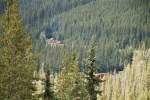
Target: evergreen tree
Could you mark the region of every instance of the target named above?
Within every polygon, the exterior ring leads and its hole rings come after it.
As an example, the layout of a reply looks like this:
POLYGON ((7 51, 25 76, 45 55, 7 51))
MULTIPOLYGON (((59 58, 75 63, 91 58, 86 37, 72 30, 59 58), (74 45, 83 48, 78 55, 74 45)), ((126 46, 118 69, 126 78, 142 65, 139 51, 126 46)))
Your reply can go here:
POLYGON ((82 74, 79 69, 79 67, 77 63, 77 59, 76 54, 72 54, 71 56, 69 55, 65 56, 64 61, 62 65, 62 69, 63 68, 59 76, 58 77, 56 85, 56 92, 58 96, 59 99, 62 100, 73 100, 78 98, 79 99, 84 100, 88 100, 88 94, 85 88, 84 82, 84 78, 82 74))
POLYGON ((0 37, 0 56, 1 54, 0 63, 0 99, 5 100, 3 99, 12 100, 27 100, 31 99, 32 90, 31 86, 32 88, 31 80, 32 82, 33 71, 35 66, 34 61, 35 61, 35 57, 33 53, 32 52, 32 43, 30 34, 26 33, 23 27, 19 12, 19 0, 5 0, 7 3, 7 8, 4 15, 3 16, 3 21, 1 21, 3 27, 2 30, 4 34, 0 37))
POLYGON ((95 52, 96 54, 95 49, 95 44, 92 44, 92 46, 90 50, 89 51, 88 58, 86 62, 86 66, 85 64, 86 67, 85 72, 87 80, 87 90, 90 96, 90 100, 97 100, 97 93, 101 93, 101 91, 99 91, 96 89, 99 85, 99 82, 102 82, 102 80, 96 78, 94 74, 96 74, 96 68, 95 63, 96 59, 95 54, 96 56, 95 52))
POLYGON ((53 88, 53 85, 51 81, 50 72, 48 69, 46 73, 45 87, 45 91, 44 96, 45 100, 55 100, 54 92, 52 88, 53 88))
POLYGON ((143 49, 139 49, 141 50, 136 50, 134 51, 132 64, 127 65, 125 69, 121 72, 117 74, 111 75, 108 76, 106 81, 104 82, 103 87, 104 92, 103 92, 102 96, 98 97, 98 100, 101 100, 103 98, 102 100, 145 100, 150 100, 150 65, 150 49, 147 50, 143 49))

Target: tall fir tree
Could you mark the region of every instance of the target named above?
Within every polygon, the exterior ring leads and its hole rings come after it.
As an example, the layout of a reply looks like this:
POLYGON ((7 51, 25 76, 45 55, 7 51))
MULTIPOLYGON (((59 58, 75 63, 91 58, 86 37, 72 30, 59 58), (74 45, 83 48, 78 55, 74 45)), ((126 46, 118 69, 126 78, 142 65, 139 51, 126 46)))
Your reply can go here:
POLYGON ((32 44, 31 37, 29 33, 25 32, 21 19, 19 11, 20 11, 19 6, 19 0, 5 0, 5 1, 7 4, 6 11, 5 9, 5 14, 3 15, 3 19, 1 22, 2 26, 2 30, 4 34, 0 37, 0 56, 1 54, 0 63, 0 99, 3 100, 5 99, 10 100, 27 100, 31 99, 32 90, 31 86, 32 88, 31 80, 32 82, 33 71, 35 67, 35 62, 34 64, 35 58, 35 57, 33 53, 32 52, 32 44))
POLYGON ((91 47, 88 53, 88 59, 86 61, 85 67, 85 71, 87 83, 86 87, 90 97, 90 100, 97 100, 97 94, 100 93, 101 95, 101 91, 100 91, 97 89, 95 88, 99 87, 100 82, 104 82, 100 79, 98 77, 97 79, 95 75, 97 71, 95 70, 97 69, 95 65, 96 59, 96 50, 95 52, 96 48, 95 44, 96 46, 95 42, 94 42, 91 47))
POLYGON ((45 91, 44 96, 45 100, 55 100, 56 99, 54 93, 53 87, 53 83, 51 82, 52 80, 50 76, 50 70, 47 70, 46 73, 45 88, 45 91))
POLYGON ((88 100, 88 94, 85 88, 84 79, 84 77, 82 73, 80 72, 79 67, 77 62, 77 58, 75 52, 74 54, 68 55, 65 56, 64 59, 62 66, 62 69, 60 75, 58 77, 56 85, 57 89, 56 87, 56 91, 58 98, 58 99, 63 100, 74 100, 79 99, 84 100, 88 100))

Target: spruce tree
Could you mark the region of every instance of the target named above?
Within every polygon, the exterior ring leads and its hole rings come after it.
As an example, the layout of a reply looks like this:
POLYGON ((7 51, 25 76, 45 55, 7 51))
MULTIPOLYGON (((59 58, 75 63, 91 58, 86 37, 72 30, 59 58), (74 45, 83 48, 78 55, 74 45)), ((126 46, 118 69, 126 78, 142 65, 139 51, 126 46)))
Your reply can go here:
POLYGON ((7 3, 7 8, 4 15, 3 16, 3 21, 1 21, 2 27, 3 25, 2 30, 4 34, 0 37, 0 56, 1 54, 0 63, 0 99, 3 100, 5 99, 10 100, 30 100, 31 98, 32 90, 31 86, 32 88, 31 80, 32 82, 33 71, 35 66, 34 61, 35 61, 35 57, 33 53, 32 52, 32 44, 31 37, 29 33, 25 32, 21 19, 19 12, 19 0, 5 0, 7 3))
POLYGON ((51 70, 47 70, 46 74, 45 87, 45 91, 44 96, 45 100, 55 100, 54 92, 52 88, 53 88, 53 83, 51 82, 50 71, 51 70))
POLYGON ((86 60, 85 71, 87 83, 87 86, 86 87, 88 92, 90 96, 90 100, 97 100, 97 94, 100 93, 101 95, 101 91, 100 91, 95 88, 99 87, 99 83, 104 81, 101 80, 96 78, 95 76, 96 72, 96 68, 95 64, 96 60, 96 53, 95 49, 96 49, 95 43, 93 43, 88 53, 88 59, 86 60))
POLYGON ((56 85, 56 91, 57 95, 60 100, 73 100, 78 98, 79 99, 84 100, 88 100, 88 94, 85 88, 84 83, 84 78, 82 74, 80 73, 79 66, 78 66, 76 54, 70 54, 72 55, 67 55, 64 57, 64 61, 63 61, 61 73, 59 74, 56 85))

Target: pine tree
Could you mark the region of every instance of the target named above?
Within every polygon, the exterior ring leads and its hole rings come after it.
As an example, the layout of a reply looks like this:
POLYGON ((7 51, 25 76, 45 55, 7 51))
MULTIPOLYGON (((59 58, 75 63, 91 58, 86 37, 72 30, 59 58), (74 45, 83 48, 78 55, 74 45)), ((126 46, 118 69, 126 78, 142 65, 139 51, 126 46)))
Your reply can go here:
POLYGON ((3 25, 2 30, 4 34, 0 37, 0 46, 1 44, 0 51, 1 58, 0 61, 0 69, 1 67, 0 74, 0 99, 5 100, 3 99, 12 100, 17 100, 15 99, 24 100, 31 99, 32 90, 31 86, 32 88, 31 80, 32 82, 33 71, 35 66, 34 61, 35 61, 35 57, 33 53, 32 52, 32 43, 30 34, 25 32, 21 19, 19 12, 19 0, 5 0, 7 3, 7 10, 6 10, 4 15, 3 16, 2 27, 3 25))
POLYGON ((45 87, 45 91, 44 96, 45 100, 55 100, 54 92, 52 88, 53 88, 53 83, 51 81, 50 74, 50 70, 47 70, 46 74, 45 87))
MULTIPOLYGON (((110 75, 104 83, 103 88, 104 91, 102 96, 100 96, 104 98, 104 100, 149 100, 150 96, 150 92, 149 88, 150 82, 149 74, 150 70, 150 49, 146 50, 138 50, 134 51, 132 64, 127 65, 124 70, 124 71, 117 73, 119 74, 110 75)), ((99 98, 98 98, 98 99, 102 100, 99 98)))
POLYGON ((88 94, 85 88, 84 82, 84 78, 82 74, 81 72, 80 74, 79 66, 78 66, 76 54, 71 54, 71 57, 70 55, 66 55, 64 58, 64 60, 62 65, 62 69, 60 75, 58 77, 56 85, 56 92, 58 96, 59 99, 62 100, 73 100, 78 98, 79 99, 84 100, 88 100, 88 94))
POLYGON ((87 90, 90 96, 90 100, 97 100, 97 93, 100 93, 101 95, 101 91, 96 90, 96 89, 99 85, 100 82, 104 82, 101 80, 96 78, 94 74, 96 73, 96 66, 95 65, 96 59, 95 54, 96 56, 95 52, 96 54, 95 49, 95 43, 93 43, 91 49, 89 51, 88 58, 86 62, 86 66, 85 64, 86 67, 85 71, 87 82, 87 90))

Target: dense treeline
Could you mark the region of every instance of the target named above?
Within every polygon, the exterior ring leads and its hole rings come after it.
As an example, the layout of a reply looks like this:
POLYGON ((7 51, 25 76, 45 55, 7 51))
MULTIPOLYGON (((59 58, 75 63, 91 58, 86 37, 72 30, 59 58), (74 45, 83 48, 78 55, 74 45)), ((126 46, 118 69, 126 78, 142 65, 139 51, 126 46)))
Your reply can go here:
MULTIPOLYGON (((21 13, 23 17, 24 22, 28 30, 33 33, 33 37, 35 45, 35 50, 41 51, 46 54, 51 51, 54 51, 59 48, 51 49, 50 50, 48 46, 44 48, 43 47, 39 50, 40 44, 45 45, 41 41, 40 34, 44 32, 46 38, 44 39, 51 38, 55 38, 64 41, 65 45, 64 50, 70 51, 75 48, 80 56, 80 63, 82 67, 83 59, 86 55, 85 54, 86 49, 87 49, 92 37, 96 37, 95 39, 97 42, 97 66, 101 67, 100 71, 110 71, 115 69, 122 70, 122 66, 131 62, 134 48, 138 48, 140 44, 146 47, 146 48, 150 48, 150 32, 148 28, 150 21, 150 15, 149 11, 150 3, 148 0, 139 0, 135 2, 135 0, 80 0, 82 1, 72 0, 70 1, 64 0, 60 2, 59 0, 53 1, 55 0, 50 0, 40 1, 40 0, 28 2, 25 0, 21 0, 21 13)), ((56 62, 57 64, 55 65, 52 57, 59 56, 56 52, 46 58, 50 60, 46 63, 51 63, 53 67, 60 65, 60 63, 56 62)), ((60 56, 60 60, 62 59, 60 56)))
POLYGON ((50 18, 54 16, 62 13, 69 10, 74 8, 80 5, 86 4, 94 0, 79 0, 81 1, 75 0, 62 0, 64 1, 60 0, 45 0, 44 2, 40 0, 30 0, 30 2, 29 2, 25 0, 20 0, 21 6, 21 14, 23 15, 23 19, 26 24, 28 24, 27 26, 30 31, 34 32, 35 35, 38 33, 35 33, 41 31, 41 29, 38 29, 44 26, 46 25, 44 24, 48 24, 47 22, 49 19, 50 18), (34 28, 34 31, 33 30, 34 28))
POLYGON ((128 65, 123 72, 118 73, 120 74, 114 75, 110 75, 108 79, 104 84, 103 87, 103 91, 104 91, 102 96, 100 96, 98 100, 149 100, 150 98, 150 63, 150 50, 137 50, 139 51, 135 51, 133 60, 132 65, 128 65))

